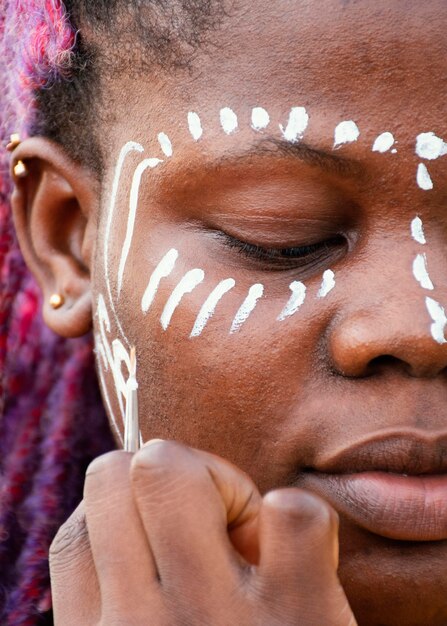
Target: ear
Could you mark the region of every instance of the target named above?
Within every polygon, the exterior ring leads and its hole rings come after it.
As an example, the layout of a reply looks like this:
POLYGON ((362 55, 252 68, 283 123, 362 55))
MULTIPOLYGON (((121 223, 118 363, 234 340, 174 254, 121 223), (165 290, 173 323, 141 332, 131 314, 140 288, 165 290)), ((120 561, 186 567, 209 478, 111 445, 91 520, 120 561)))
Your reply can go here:
POLYGON ((100 185, 97 178, 91 171, 71 159, 60 146, 49 140, 41 137, 34 137, 26 140, 15 149, 12 156, 12 170, 15 186, 12 198, 13 214, 20 246, 26 262, 41 287, 44 299, 43 316, 47 325, 61 336, 76 337, 87 333, 92 325, 91 271, 96 237, 100 185), (51 307, 50 300, 53 294, 62 295, 62 305, 58 308, 51 307), (21 177, 14 174, 14 166, 21 160, 25 167, 21 177))

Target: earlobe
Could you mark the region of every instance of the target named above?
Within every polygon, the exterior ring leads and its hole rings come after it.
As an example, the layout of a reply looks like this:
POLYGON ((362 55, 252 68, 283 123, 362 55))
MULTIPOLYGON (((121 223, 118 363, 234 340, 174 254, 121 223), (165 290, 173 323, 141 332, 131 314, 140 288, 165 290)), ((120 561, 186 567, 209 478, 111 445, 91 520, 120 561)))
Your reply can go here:
POLYGON ((14 219, 21 249, 28 266, 36 278, 43 292, 43 314, 46 324, 61 336, 76 337, 87 333, 92 325, 91 283, 90 276, 96 236, 97 214, 99 203, 99 184, 95 175, 89 170, 71 159, 60 146, 41 136, 25 140, 15 148, 12 155, 12 172, 15 184, 12 200, 14 219))

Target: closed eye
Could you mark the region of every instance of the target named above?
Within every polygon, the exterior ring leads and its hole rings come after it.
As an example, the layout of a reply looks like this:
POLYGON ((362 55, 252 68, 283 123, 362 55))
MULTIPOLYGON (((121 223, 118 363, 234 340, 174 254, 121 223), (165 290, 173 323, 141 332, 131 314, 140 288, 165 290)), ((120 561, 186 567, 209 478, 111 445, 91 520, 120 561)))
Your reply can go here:
POLYGON ((236 251, 248 259, 258 263, 264 270, 281 271, 296 269, 300 268, 310 270, 318 267, 326 261, 332 261, 334 254, 337 258, 347 249, 347 243, 346 238, 341 235, 336 235, 319 242, 307 245, 281 248, 267 248, 239 240, 223 232, 218 232, 217 235, 224 245, 236 251))

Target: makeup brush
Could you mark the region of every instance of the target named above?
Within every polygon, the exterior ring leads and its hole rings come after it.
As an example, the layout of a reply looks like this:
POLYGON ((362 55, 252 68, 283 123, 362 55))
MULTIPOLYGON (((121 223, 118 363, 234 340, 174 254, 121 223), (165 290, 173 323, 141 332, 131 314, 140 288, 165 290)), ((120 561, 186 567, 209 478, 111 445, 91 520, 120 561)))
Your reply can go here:
POLYGON ((138 394, 137 396, 138 385, 136 377, 136 354, 135 347, 132 347, 130 353, 130 374, 126 384, 127 392, 127 397, 125 417, 124 450, 133 453, 139 450, 140 446, 140 435, 138 409, 138 394))

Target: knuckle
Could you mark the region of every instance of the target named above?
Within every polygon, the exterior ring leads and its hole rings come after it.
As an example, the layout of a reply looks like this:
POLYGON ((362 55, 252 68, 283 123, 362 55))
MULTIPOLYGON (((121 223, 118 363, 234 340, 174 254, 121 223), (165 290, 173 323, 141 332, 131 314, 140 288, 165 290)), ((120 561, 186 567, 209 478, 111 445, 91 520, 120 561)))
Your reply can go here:
POLYGON ((74 517, 72 515, 60 528, 51 544, 49 552, 50 564, 54 565, 71 558, 75 554, 79 554, 80 551, 87 550, 89 546, 88 531, 83 517, 78 516, 74 517))

